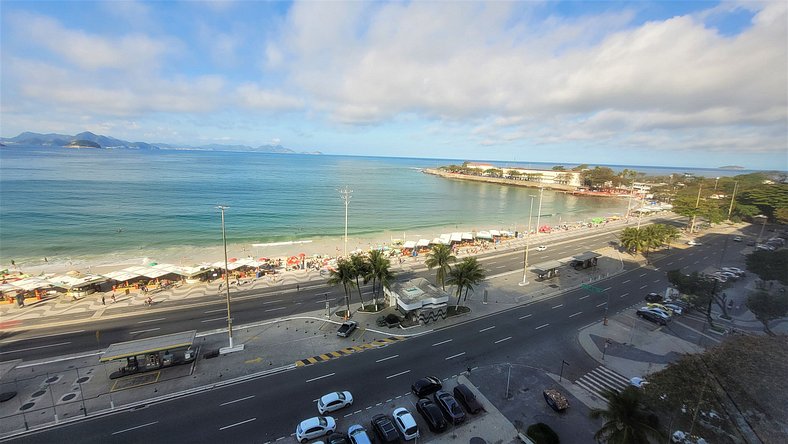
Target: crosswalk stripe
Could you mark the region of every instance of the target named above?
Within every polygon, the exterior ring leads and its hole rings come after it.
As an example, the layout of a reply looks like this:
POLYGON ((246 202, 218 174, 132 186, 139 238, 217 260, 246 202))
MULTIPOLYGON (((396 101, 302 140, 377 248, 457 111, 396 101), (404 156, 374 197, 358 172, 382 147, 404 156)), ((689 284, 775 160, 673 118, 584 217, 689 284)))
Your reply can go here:
POLYGON ((629 383, 628 379, 621 375, 603 366, 599 366, 585 374, 575 381, 575 384, 604 399, 602 393, 607 390, 612 390, 617 392, 623 390, 629 383))

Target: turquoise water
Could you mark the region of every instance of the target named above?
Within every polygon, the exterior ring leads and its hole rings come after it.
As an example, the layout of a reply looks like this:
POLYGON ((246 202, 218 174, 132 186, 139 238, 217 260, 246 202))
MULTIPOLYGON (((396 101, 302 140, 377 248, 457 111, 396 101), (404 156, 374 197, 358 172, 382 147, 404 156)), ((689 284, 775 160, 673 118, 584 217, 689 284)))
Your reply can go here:
MULTIPOLYGON (((119 255, 183 246, 197 247, 221 245, 219 204, 228 205, 226 220, 228 244, 246 244, 341 236, 344 230, 344 205, 337 190, 345 186, 353 190, 349 208, 349 235, 370 235, 384 231, 403 232, 423 229, 425 236, 435 234, 426 229, 450 226, 509 229, 527 224, 529 197, 539 190, 448 180, 422 173, 419 169, 453 162, 415 159, 192 151, 70 150, 61 148, 17 147, 0 148, 0 263, 49 260, 56 261, 99 255, 119 255)), ((545 191, 541 211, 543 223, 586 220, 592 217, 626 212, 625 199, 577 197, 545 191)))

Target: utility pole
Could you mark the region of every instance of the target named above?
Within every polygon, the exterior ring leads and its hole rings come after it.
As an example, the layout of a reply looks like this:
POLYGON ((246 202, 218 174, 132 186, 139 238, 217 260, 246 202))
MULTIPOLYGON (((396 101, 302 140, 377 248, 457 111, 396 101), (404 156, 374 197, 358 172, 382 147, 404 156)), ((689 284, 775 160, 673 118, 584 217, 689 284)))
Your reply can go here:
POLYGON ((702 183, 699 184, 699 189, 697 198, 696 202, 695 211, 691 222, 690 233, 690 234, 694 233, 694 229, 697 215, 697 211, 701 194, 702 187, 702 183))
POLYGON ((224 205, 220 205, 216 207, 221 210, 221 214, 222 234, 224 251, 225 265, 225 282, 226 298, 229 346, 227 347, 220 348, 220 354, 225 354, 243 350, 245 345, 241 344, 235 347, 233 343, 233 336, 231 310, 230 296, 229 275, 227 247, 225 224, 225 210, 230 207, 224 205))
POLYGON ((526 234, 526 244, 525 248, 524 259, 523 280, 517 285, 524 286, 529 284, 529 281, 527 279, 528 253, 529 249, 529 245, 531 226, 531 221, 534 198, 536 196, 530 196, 531 200, 529 214, 528 230, 526 234))
POLYGON ((348 228, 348 210, 349 202, 352 196, 352 191, 347 187, 343 187, 345 188, 339 190, 341 198, 344 202, 345 208, 345 219, 344 242, 344 257, 347 257, 348 228))
POLYGON ((728 216, 728 220, 730 220, 730 217, 731 215, 734 202, 735 195, 737 190, 738 181, 737 180, 734 184, 734 188, 733 193, 731 197, 731 202, 729 207, 728 216))
POLYGON ((539 201, 538 211, 537 218, 537 233, 539 233, 540 225, 540 217, 541 215, 542 201, 544 187, 540 188, 539 201))

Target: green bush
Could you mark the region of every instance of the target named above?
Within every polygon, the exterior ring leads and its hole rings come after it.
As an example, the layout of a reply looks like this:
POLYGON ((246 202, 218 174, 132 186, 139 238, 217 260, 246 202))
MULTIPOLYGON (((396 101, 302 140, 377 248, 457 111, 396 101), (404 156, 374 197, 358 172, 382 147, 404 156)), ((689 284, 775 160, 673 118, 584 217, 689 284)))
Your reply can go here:
POLYGON ((529 426, 526 433, 536 444, 560 444, 560 440, 557 434, 547 425, 543 423, 537 423, 529 426))

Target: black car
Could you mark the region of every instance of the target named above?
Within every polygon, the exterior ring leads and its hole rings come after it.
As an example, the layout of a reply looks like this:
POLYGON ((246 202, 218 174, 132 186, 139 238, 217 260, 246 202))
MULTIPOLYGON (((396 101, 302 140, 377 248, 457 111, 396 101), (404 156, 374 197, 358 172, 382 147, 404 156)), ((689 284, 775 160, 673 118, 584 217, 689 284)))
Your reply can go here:
POLYGON ((326 444, 351 444, 350 440, 346 434, 338 432, 336 432, 329 435, 326 441, 326 444))
POLYGON ((448 425, 444 417, 440 408, 433 402, 427 398, 422 398, 417 401, 416 408, 417 410, 425 420, 430 430, 437 433, 445 431, 447 429, 448 425))
POLYGON ((441 380, 433 376, 429 376, 424 378, 420 379, 413 383, 411 388, 413 393, 420 398, 425 397, 441 389, 442 387, 441 380))
POLYGON ((434 397, 435 401, 444 413, 447 419, 456 425, 463 423, 466 419, 466 415, 462 408, 455 398, 448 392, 443 390, 440 390, 436 392, 434 397))
POLYGON ((466 410, 472 414, 476 414, 484 409, 481 403, 477 399, 475 395, 468 387, 463 384, 458 384, 453 390, 454 396, 463 406, 466 410))
POLYGON ((646 302, 653 303, 659 303, 663 302, 663 296, 657 293, 650 293, 645 296, 645 298, 646 302))
POLYGON ((648 310, 640 309, 635 313, 640 317, 663 326, 667 324, 667 322, 664 318, 653 312, 648 310))
POLYGON ((383 414, 378 414, 372 418, 371 423, 372 429, 383 444, 398 443, 400 438, 398 433, 390 417, 383 414))

